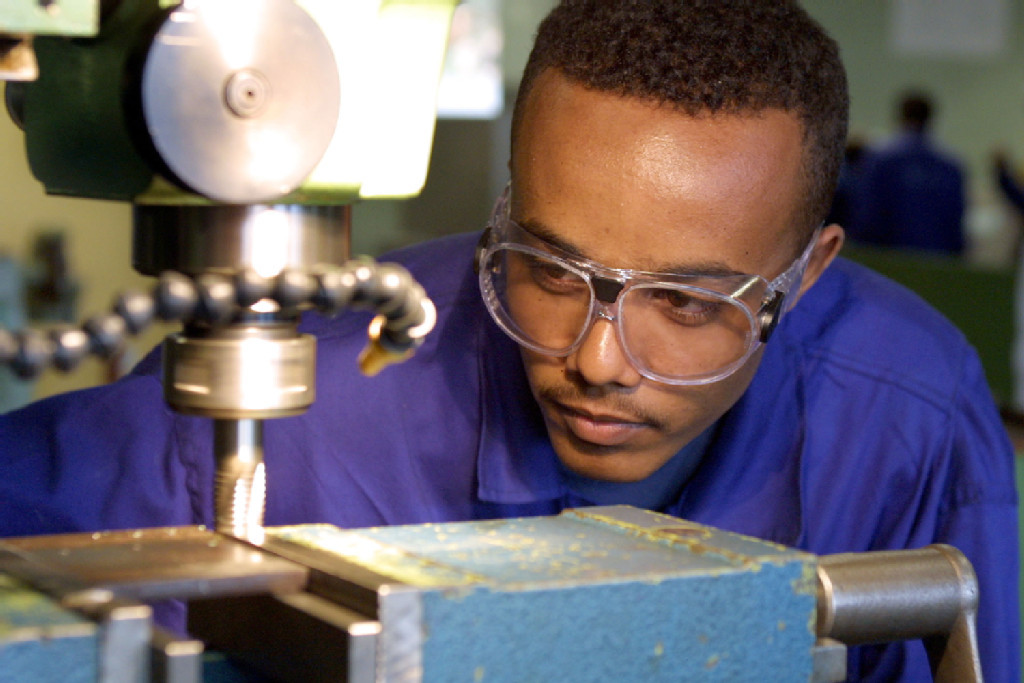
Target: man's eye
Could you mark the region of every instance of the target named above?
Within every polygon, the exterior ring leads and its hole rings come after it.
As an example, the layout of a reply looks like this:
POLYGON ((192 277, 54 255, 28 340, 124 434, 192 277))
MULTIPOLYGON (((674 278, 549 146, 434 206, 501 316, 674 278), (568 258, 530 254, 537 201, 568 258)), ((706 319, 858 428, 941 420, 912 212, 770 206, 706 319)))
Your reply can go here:
POLYGON ((714 319, 720 310, 722 304, 715 299, 680 290, 670 289, 650 289, 648 299, 654 305, 667 317, 676 322, 686 325, 692 325, 703 324, 714 319))
POLYGON ((534 281, 540 286, 553 291, 560 291, 586 285, 580 277, 559 264, 533 256, 526 256, 526 265, 534 281))
POLYGON ((551 279, 564 279, 570 276, 570 273, 559 265, 543 261, 537 259, 531 266, 532 270, 540 277, 551 279))

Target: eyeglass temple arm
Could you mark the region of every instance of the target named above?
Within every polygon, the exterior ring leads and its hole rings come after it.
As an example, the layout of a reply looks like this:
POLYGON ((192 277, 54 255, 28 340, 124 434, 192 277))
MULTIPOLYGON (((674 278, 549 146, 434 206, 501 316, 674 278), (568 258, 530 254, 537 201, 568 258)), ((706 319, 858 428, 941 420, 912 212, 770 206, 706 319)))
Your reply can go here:
POLYGON ((473 260, 474 274, 479 275, 481 266, 481 260, 484 253, 490 245, 492 230, 489 225, 482 233, 475 248, 473 260))
POLYGON ((788 294, 784 291, 774 291, 771 298, 762 305, 758 313, 758 319, 760 331, 759 337, 760 343, 767 343, 767 342, 776 328, 781 318, 783 310, 783 304, 788 294))

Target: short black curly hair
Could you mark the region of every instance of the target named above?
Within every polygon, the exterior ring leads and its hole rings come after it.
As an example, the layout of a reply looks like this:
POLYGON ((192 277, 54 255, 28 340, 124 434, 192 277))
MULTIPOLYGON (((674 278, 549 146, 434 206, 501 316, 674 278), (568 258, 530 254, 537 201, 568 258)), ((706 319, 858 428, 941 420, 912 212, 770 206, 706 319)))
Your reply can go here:
POLYGON ((539 74, 551 68, 587 88, 674 105, 689 115, 753 113, 774 108, 794 113, 801 119, 804 130, 804 171, 807 199, 800 217, 807 235, 827 216, 835 190, 847 134, 849 102, 846 76, 835 40, 795 2, 782 0, 562 0, 542 22, 523 75, 512 118, 512 139, 514 145, 524 105, 539 74))

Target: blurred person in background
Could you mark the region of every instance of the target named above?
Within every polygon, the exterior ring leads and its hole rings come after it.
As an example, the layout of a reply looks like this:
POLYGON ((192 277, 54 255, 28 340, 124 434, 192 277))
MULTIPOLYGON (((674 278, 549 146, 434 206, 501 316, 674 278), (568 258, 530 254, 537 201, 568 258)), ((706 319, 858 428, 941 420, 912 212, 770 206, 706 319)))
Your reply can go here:
POLYGON ((925 93, 909 92, 900 99, 898 107, 900 132, 882 147, 869 153, 858 185, 855 202, 845 227, 851 240, 881 246, 939 252, 959 256, 965 249, 963 222, 965 210, 965 191, 964 174, 960 162, 936 143, 930 133, 934 107, 932 99, 925 93))

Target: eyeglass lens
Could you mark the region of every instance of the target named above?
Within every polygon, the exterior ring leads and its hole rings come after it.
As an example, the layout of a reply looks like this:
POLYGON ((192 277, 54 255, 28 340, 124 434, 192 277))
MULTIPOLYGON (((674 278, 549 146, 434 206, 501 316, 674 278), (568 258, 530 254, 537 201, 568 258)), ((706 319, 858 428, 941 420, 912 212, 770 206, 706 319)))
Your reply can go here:
MULTIPOLYGON (((668 379, 688 379, 712 376, 744 357, 753 342, 754 328, 753 317, 744 305, 724 294, 682 284, 641 283, 625 289, 619 298, 617 314, 621 340, 627 354, 641 372, 668 379)), ((519 342, 540 351, 560 355, 569 353, 587 330, 597 304, 589 277, 556 258, 544 256, 509 245, 495 249, 485 271, 499 316, 519 342)))

